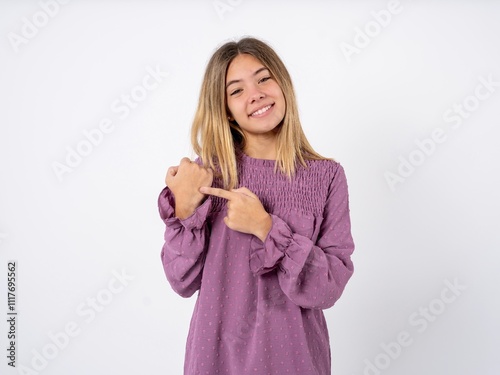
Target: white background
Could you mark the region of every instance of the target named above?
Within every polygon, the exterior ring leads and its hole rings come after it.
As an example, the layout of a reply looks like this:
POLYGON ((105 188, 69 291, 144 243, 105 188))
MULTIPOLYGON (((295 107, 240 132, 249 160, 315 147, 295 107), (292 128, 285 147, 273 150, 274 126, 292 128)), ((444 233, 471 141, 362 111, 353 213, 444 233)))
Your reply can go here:
POLYGON ((164 228, 157 211, 157 197, 164 184, 165 170, 185 155, 192 156, 188 137, 205 65, 216 46, 247 34, 264 39, 281 55, 295 82, 303 128, 316 150, 341 162, 348 176, 353 234, 356 243, 354 275, 337 305, 325 312, 330 330, 334 375, 416 374, 493 375, 500 373, 499 273, 499 187, 500 85, 479 89, 483 99, 473 99, 482 79, 500 83, 500 3, 492 1, 401 1, 386 25, 377 27, 374 16, 389 6, 386 1, 219 1, 227 7, 217 12, 212 1, 71 1, 44 18, 40 1, 1 1, 0 6, 0 190, 0 370, 1 374, 182 374, 185 341, 195 297, 183 300, 170 289, 159 260, 164 228), (17 365, 25 368, 21 371, 7 367, 7 260, 17 260, 17 365), (68 153, 86 139, 83 132, 98 128, 104 118, 112 121, 112 129, 59 179, 53 169, 54 162, 64 164, 68 153), (164 71, 157 84, 127 115, 112 110, 112 103, 139 88, 149 69, 164 71), (397 174, 401 159, 409 160, 411 154, 419 164, 391 189, 386 179, 387 172, 397 174), (367 27, 371 41, 348 58, 340 46, 345 42, 355 47, 355 36, 367 27), (445 141, 428 148, 428 156, 422 153, 414 141, 428 139, 440 127, 445 141), (45 23, 35 35, 16 46, 12 33, 22 37, 26 22, 45 23), (443 114, 465 101, 469 111, 457 122, 444 121, 443 114), (54 346, 50 337, 64 330, 69 323, 78 333, 54 346), (92 308, 88 298, 99 298, 104 303, 92 308), (116 274, 124 273, 132 280, 117 282, 116 274), (448 283, 464 286, 453 294, 448 283), (406 334, 406 345, 392 344, 406 334), (36 354, 48 356, 45 364, 36 354))

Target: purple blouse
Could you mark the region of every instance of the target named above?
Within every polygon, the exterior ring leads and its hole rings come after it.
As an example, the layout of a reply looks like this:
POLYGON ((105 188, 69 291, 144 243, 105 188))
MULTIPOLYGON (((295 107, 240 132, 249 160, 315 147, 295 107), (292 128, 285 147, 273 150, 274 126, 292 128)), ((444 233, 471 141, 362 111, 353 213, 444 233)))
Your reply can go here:
MULTIPOLYGON (((326 375, 331 373, 331 360, 328 331, 322 310, 332 307, 340 296, 353 272, 353 265, 350 257, 355 247, 351 234, 347 183, 344 171, 340 164, 331 160, 307 161, 308 168, 299 166, 292 180, 278 172, 274 172, 275 161, 252 158, 244 154, 238 154, 238 173, 240 186, 245 186, 257 195, 272 218, 272 227, 264 243, 255 236, 231 230, 223 222, 226 212, 226 201, 218 197, 208 197, 190 217, 180 221, 174 214, 175 200, 169 188, 165 187, 158 198, 159 210, 166 227, 161 257, 167 278, 173 290, 183 297, 189 297, 198 292, 187 340, 184 370, 185 375, 246 374, 267 375, 326 375)), ((212 186, 221 188, 221 180, 216 178, 212 186)))

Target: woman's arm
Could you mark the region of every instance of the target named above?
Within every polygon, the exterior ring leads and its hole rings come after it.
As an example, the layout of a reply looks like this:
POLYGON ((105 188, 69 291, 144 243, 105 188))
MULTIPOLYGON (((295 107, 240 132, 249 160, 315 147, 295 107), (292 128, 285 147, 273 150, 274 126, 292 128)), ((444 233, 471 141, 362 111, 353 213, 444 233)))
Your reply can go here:
POLYGON ((201 278, 209 234, 208 224, 206 220, 209 211, 211 199, 209 198, 197 208, 188 218, 180 219, 175 216, 175 200, 173 195, 169 188, 165 187, 159 195, 158 204, 160 216, 166 225, 164 238, 165 240, 161 253, 161 257, 165 273, 170 284, 173 290, 183 297, 190 297, 201 287, 201 278))
POLYGON ((255 237, 252 241, 250 264, 252 271, 257 274, 262 274, 277 268, 279 283, 284 293, 296 304, 305 308, 316 308, 325 309, 333 306, 340 296, 353 273, 353 265, 351 259, 354 247, 351 231, 348 196, 347 183, 343 168, 339 164, 331 183, 318 238, 315 244, 307 237, 293 232, 286 222, 275 215, 271 215, 273 223, 270 231, 264 242, 255 237))
POLYGON ((167 278, 174 290, 183 297, 189 297, 200 288, 202 272, 209 234, 209 230, 206 220, 210 207, 211 199, 198 191, 201 186, 211 186, 213 179, 213 174, 211 170, 203 167, 199 159, 193 162, 188 158, 182 158, 178 166, 173 166, 168 169, 165 181, 167 187, 160 193, 158 204, 160 215, 166 226, 164 238, 165 242, 161 254, 162 261, 167 278))

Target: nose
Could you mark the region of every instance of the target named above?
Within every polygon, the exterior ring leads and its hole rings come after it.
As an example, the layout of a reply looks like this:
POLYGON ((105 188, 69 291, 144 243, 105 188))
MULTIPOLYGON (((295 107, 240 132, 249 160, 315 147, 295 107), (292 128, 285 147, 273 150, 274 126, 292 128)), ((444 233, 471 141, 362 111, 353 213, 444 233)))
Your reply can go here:
POLYGON ((264 92, 262 92, 258 86, 254 86, 249 93, 249 102, 252 103, 253 103, 260 100, 265 98, 266 96, 264 92))

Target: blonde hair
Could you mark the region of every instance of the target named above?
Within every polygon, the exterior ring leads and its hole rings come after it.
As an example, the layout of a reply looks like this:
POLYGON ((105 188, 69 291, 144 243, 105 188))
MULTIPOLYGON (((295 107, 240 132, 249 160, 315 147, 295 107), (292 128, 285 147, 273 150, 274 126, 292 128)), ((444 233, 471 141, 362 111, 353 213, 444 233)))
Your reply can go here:
POLYGON ((314 151, 303 132, 299 117, 295 94, 290 76, 284 64, 274 50, 265 43, 255 38, 246 37, 236 42, 232 41, 226 43, 217 49, 210 59, 207 65, 200 93, 198 106, 194 118, 191 131, 191 139, 193 150, 201 159, 203 165, 218 172, 226 189, 231 189, 238 186, 236 148, 243 150, 245 143, 245 137, 237 123, 229 121, 226 92, 226 75, 228 67, 235 57, 241 54, 249 54, 256 58, 267 68, 282 90, 285 100, 286 108, 284 116, 277 135, 277 154, 275 170, 279 168, 281 172, 291 178, 295 173, 297 160, 301 165, 306 166, 306 160, 313 160, 326 159, 314 151))

